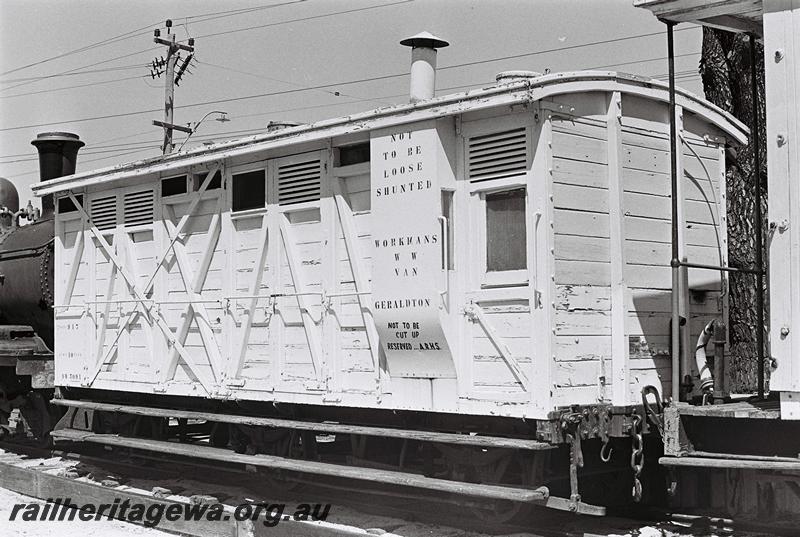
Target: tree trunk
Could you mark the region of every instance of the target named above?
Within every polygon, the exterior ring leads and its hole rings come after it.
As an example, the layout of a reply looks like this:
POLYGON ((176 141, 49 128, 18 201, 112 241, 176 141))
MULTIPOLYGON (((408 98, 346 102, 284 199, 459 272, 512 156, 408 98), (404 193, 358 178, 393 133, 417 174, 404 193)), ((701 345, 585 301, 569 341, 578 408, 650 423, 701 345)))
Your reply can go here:
MULTIPOLYGON (((704 27, 700 72, 707 99, 735 116, 753 130, 750 43, 748 36, 704 27)), ((729 285, 730 388, 733 393, 747 393, 756 391, 758 375, 756 336, 757 330, 764 330, 765 356, 768 361, 768 295, 765 290, 765 326, 757 327, 756 306, 756 277, 752 274, 730 273, 729 285)), ((752 136, 747 146, 728 149, 726 159, 728 243, 729 265, 739 267, 755 267, 755 180, 752 136)), ((757 43, 756 52, 757 88, 761 167, 759 174, 762 186, 762 228, 765 245, 768 240, 767 228, 765 122, 763 44, 757 43)), ((767 250, 763 248, 763 261, 767 271, 767 250)), ((769 368, 765 367, 768 376, 769 368)))

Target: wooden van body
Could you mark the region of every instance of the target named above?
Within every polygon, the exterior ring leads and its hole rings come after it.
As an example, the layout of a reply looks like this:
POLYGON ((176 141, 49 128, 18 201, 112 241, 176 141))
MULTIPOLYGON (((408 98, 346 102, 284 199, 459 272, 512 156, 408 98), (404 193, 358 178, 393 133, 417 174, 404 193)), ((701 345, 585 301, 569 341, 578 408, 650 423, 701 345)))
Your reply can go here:
MULTIPOLYGON (((56 385, 197 397, 537 418, 565 405, 636 404, 646 384, 670 394, 671 213, 668 93, 664 83, 614 73, 588 72, 550 75, 303 126, 42 183, 35 191, 56 196, 56 385)), ((696 264, 726 264, 725 181, 726 146, 744 142, 747 128, 724 112, 694 96, 678 92, 680 254, 696 264)), ((681 287, 681 313, 687 320, 681 349, 691 349, 708 320, 726 317, 725 281, 717 271, 690 270, 681 287)))

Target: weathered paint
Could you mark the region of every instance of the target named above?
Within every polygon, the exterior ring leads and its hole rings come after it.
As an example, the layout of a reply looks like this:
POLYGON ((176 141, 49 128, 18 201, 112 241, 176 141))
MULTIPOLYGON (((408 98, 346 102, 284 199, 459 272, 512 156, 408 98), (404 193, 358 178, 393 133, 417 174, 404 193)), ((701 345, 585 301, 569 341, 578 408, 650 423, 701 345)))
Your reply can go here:
MULTIPOLYGON (((258 138, 202 154, 179 155, 47 185, 57 192, 85 196, 80 211, 57 216, 57 316, 58 334, 57 382, 61 385, 197 396, 544 418, 555 406, 601 402, 636 403, 642 385, 655 384, 668 393, 669 363, 663 359, 668 332, 669 242, 668 154, 666 150, 665 89, 598 75, 546 79, 547 84, 514 85, 440 102, 440 109, 416 104, 351 121, 300 128, 291 136, 258 138), (452 361, 453 375, 432 374, 407 363, 408 372, 393 375, 373 306, 376 218, 387 222, 393 207, 374 200, 375 174, 388 171, 375 161, 338 167, 336 148, 343 142, 366 142, 376 128, 383 134, 427 131, 437 159, 426 161, 439 181, 432 204, 440 210, 438 190, 452 192, 452 269, 441 268, 438 257, 426 265, 437 295, 432 303, 448 345, 435 350, 452 361), (525 189, 525 269, 493 272, 487 266, 486 197, 496 191, 525 189), (94 199, 146 190, 153 192, 153 223, 126 227, 123 203, 119 201, 116 224, 100 231, 90 218, 94 199), (319 162, 319 197, 292 204, 282 203, 281 169, 309 161, 319 162), (246 211, 232 211, 234 175, 263 169, 265 204, 246 211), (184 173, 199 176, 200 191, 161 197, 160 179, 184 173), (514 144, 496 154, 470 153, 471 143, 491 148, 514 144), (222 170, 223 188, 206 190, 216 169, 222 170), (504 163, 492 176, 496 159, 504 163), (504 150, 517 156, 506 162, 504 150)), ((727 255, 719 234, 720 136, 742 139, 743 133, 719 111, 685 97, 687 145, 683 227, 688 258, 706 263, 727 255)), ((687 285, 706 298, 687 300, 690 335, 718 314, 718 276, 691 275, 687 285)), ((416 298, 414 282, 403 286, 389 278, 398 293, 416 298)), ((441 246, 444 228, 429 226, 441 246)), ((393 220, 399 237, 404 234, 403 218, 393 220)))

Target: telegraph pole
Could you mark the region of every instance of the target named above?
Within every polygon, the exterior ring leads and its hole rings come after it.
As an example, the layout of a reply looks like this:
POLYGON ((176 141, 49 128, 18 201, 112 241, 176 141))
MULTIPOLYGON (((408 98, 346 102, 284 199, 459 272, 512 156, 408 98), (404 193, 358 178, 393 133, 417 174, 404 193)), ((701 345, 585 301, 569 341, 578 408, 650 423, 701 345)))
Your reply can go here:
POLYGON ((165 73, 165 88, 164 121, 153 120, 153 124, 164 128, 164 137, 162 145, 162 151, 164 155, 171 153, 174 147, 172 139, 173 129, 188 133, 192 133, 191 129, 173 123, 174 97, 174 87, 180 80, 192 60, 194 49, 194 39, 190 38, 187 45, 176 42, 176 35, 171 31, 172 21, 168 19, 165 24, 166 28, 166 38, 161 38, 161 32, 158 28, 154 32, 154 42, 167 47, 167 55, 165 60, 162 56, 159 60, 154 60, 152 64, 151 75, 153 79, 165 73), (175 71, 177 64, 180 59, 180 50, 190 53, 183 62, 176 77, 175 71))

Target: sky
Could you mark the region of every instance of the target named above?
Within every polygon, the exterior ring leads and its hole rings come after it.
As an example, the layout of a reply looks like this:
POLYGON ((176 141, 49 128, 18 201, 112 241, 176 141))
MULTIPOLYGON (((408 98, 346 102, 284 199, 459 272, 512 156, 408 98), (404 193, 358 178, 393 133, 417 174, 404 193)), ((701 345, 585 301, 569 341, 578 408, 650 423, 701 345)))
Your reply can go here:
MULTIPOLYGON (((28 186, 38 180, 38 159, 30 141, 43 131, 75 132, 87 144, 78 155, 77 171, 86 171, 159 155, 163 131, 151 122, 163 119, 164 79, 150 77, 151 60, 165 55, 165 48, 152 42, 156 27, 165 35, 165 20, 170 18, 178 40, 195 39, 195 58, 175 91, 175 124, 195 123, 211 111, 223 111, 230 122, 214 121, 220 114, 210 114, 184 146, 186 150, 204 142, 227 140, 263 132, 270 121, 312 122, 408 101, 410 51, 398 41, 425 30, 451 42, 438 52, 437 96, 491 84, 499 71, 524 70, 559 72, 587 69, 613 70, 666 79, 667 68, 665 27, 649 11, 634 7, 629 0, 69 0, 0 0, 0 175, 15 183, 23 207, 29 199, 39 206, 28 186)), ((703 30, 684 23, 676 28, 675 42, 677 85, 702 96, 702 89, 697 70, 703 30)), ((175 141, 180 146, 186 135, 176 132, 175 141)))

